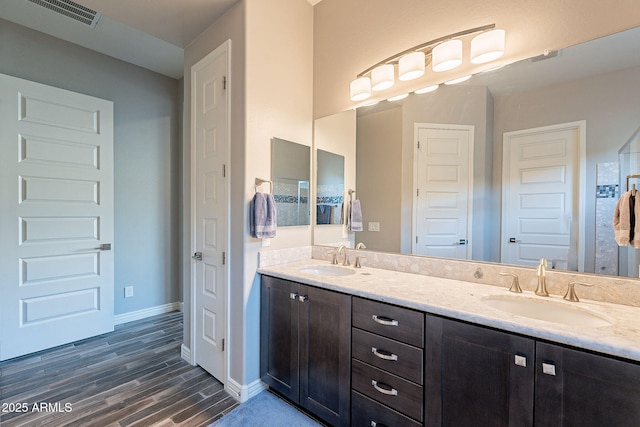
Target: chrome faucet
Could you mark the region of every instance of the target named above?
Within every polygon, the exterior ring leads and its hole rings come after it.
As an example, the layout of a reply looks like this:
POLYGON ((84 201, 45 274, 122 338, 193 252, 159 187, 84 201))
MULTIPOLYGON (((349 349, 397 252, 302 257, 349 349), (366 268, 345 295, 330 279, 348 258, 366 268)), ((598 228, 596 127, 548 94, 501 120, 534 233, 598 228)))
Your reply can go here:
POLYGON ((348 256, 348 251, 346 246, 345 245, 341 245, 337 251, 337 255, 338 257, 340 253, 344 251, 344 257, 343 266, 349 266, 350 264, 348 256))
POLYGON ((546 288, 546 275, 547 261, 545 258, 541 258, 537 269, 538 285, 535 294, 541 296, 549 296, 548 292, 546 288))

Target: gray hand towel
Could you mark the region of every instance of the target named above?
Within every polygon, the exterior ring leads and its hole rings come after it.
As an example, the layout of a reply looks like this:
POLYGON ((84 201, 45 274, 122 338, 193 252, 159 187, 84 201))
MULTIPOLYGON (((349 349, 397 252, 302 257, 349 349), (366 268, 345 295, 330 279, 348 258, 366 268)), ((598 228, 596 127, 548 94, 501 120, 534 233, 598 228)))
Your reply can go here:
POLYGON ((256 193, 251 201, 250 210, 250 231, 251 237, 258 238, 273 238, 276 234, 276 227, 277 221, 275 201, 272 194, 256 193))
POLYGON ((360 201, 358 199, 351 201, 349 208, 349 231, 363 231, 363 224, 361 206, 360 201))

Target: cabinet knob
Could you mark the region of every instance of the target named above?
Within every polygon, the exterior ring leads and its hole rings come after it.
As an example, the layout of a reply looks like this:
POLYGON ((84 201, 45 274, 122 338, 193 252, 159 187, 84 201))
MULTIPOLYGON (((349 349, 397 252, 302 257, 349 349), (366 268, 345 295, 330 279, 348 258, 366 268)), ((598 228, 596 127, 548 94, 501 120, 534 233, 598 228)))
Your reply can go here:
POLYGON ((291 300, 295 300, 298 299, 299 295, 296 293, 290 293, 290 298, 291 300))
POLYGON ((397 396, 399 392, 395 389, 383 383, 379 383, 375 380, 372 380, 372 386, 379 392, 383 394, 393 396, 397 396), (381 387, 384 386, 386 387, 381 387))
POLYGON ((397 326, 400 324, 397 320, 382 316, 372 315, 372 319, 377 323, 387 326, 397 326))
POLYGON ((518 366, 525 367, 527 366, 527 359, 525 356, 519 355, 516 354, 514 357, 514 364, 518 366))
POLYGON ((374 355, 383 360, 396 361, 398 360, 398 356, 395 354, 388 352, 384 350, 380 350, 373 346, 371 350, 374 355))
POLYGON ((306 302, 304 301, 308 300, 308 296, 306 295, 300 295, 299 294, 298 299, 300 302, 306 302))
POLYGON ((548 363, 543 363, 542 366, 542 370, 543 374, 554 376, 556 375, 556 368, 554 364, 548 363))

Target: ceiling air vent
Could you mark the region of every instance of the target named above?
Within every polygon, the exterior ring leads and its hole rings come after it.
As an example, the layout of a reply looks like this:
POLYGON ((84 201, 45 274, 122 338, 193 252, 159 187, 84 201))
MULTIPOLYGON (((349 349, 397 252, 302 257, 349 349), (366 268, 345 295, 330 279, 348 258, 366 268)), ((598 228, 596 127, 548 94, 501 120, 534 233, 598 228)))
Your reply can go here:
POLYGON ((27 0, 33 3, 44 7, 55 12, 63 15, 90 26, 90 27, 95 28, 101 16, 101 14, 91 9, 69 0, 27 0))

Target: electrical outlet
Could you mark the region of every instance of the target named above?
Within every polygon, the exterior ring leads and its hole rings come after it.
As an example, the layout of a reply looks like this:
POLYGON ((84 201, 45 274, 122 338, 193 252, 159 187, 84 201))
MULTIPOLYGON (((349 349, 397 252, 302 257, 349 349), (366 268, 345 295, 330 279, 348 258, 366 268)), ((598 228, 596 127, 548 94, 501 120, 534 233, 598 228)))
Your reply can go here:
POLYGON ((380 230, 380 223, 378 222, 368 222, 368 231, 377 232, 381 231, 380 230))
POLYGON ((129 298, 134 296, 134 290, 133 286, 126 286, 124 289, 124 296, 125 298, 129 298))

